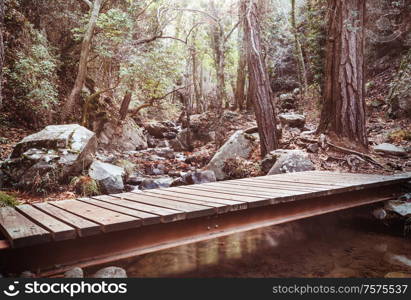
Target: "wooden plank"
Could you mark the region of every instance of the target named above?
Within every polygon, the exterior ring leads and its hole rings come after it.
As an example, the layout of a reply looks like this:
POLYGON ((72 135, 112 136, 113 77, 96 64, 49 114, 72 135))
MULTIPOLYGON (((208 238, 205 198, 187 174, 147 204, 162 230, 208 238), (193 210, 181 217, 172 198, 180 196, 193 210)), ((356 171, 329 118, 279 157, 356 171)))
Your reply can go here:
POLYGON ((52 216, 57 219, 64 223, 68 224, 76 229, 77 233, 80 237, 84 237, 94 235, 100 233, 102 230, 102 226, 98 224, 85 219, 76 215, 54 206, 47 203, 37 203, 33 204, 33 206, 45 213, 52 216))
POLYGON ((153 205, 165 208, 178 210, 182 211, 186 213, 186 218, 194 218, 196 217, 209 216, 217 213, 212 207, 195 204, 164 199, 144 193, 136 193, 130 192, 132 193, 125 193, 121 194, 121 197, 133 201, 146 204, 153 205))
POLYGON ((276 182, 274 183, 292 184, 305 184, 308 186, 326 186, 339 187, 343 187, 351 185, 351 184, 336 182, 324 182, 324 179, 318 180, 320 179, 304 178, 273 178, 270 176, 266 176, 262 177, 257 177, 252 179, 257 182, 264 182, 269 183, 276 182))
POLYGON ((215 192, 211 189, 206 191, 202 191, 192 188, 188 188, 184 186, 184 187, 169 188, 169 190, 174 190, 184 194, 204 196, 213 198, 247 202, 250 206, 251 203, 254 206, 268 205, 270 201, 267 197, 246 195, 239 193, 231 193, 215 192))
MULTIPOLYGON (((225 186, 221 185, 219 186, 214 186, 213 191, 226 194, 241 195, 246 195, 252 197, 254 196, 263 197, 267 199, 271 199, 276 197, 280 197, 297 195, 307 193, 303 191, 289 191, 273 189, 267 189, 249 186, 250 187, 243 186, 227 185, 225 186)), ((208 191, 199 185, 199 186, 192 188, 195 190, 208 191)))
POLYGON ((80 201, 74 200, 64 200, 60 201, 48 202, 55 206, 63 209, 72 213, 99 224, 103 226, 102 228, 103 232, 106 232, 122 230, 137 227, 141 225, 141 220, 130 216, 115 212, 92 205, 80 201))
POLYGON ((95 197, 102 201, 116 205, 141 211, 160 216, 161 222, 165 223, 177 221, 185 219, 185 213, 180 211, 163 208, 151 205, 148 205, 128 200, 124 199, 121 195, 123 194, 118 194, 111 196, 107 196, 101 197, 103 196, 95 197))
POLYGON ((70 239, 74 239, 76 236, 76 230, 72 227, 47 214, 36 208, 30 205, 24 204, 26 205, 20 205, 15 208, 21 213, 21 214, 25 216, 33 222, 46 229, 50 232, 54 240, 57 241, 70 239))
POLYGON ((147 195, 158 198, 163 199, 179 202, 182 202, 191 204, 195 204, 208 207, 212 207, 215 211, 217 213, 218 213, 218 209, 226 207, 226 205, 207 201, 187 198, 187 199, 182 198, 178 195, 174 196, 175 195, 166 195, 159 193, 154 190, 148 190, 143 193, 147 195))
POLYGON ((46 230, 40 227, 28 219, 13 208, 9 207, 0 208, 0 229, 3 234, 9 241, 12 247, 20 247, 32 245, 41 243, 51 241, 52 238, 50 233, 46 230))
POLYGON ((155 189, 150 191, 150 193, 154 193, 161 196, 172 197, 172 199, 176 199, 193 200, 205 201, 211 203, 221 204, 223 206, 217 210, 222 213, 224 212, 241 210, 246 209, 248 206, 246 202, 228 200, 224 199, 219 199, 202 196, 196 195, 192 195, 180 193, 176 191, 172 191, 169 189, 155 189))
POLYGON ((80 198, 77 200, 90 204, 106 209, 116 212, 131 216, 142 220, 142 225, 150 225, 157 224, 161 222, 161 218, 157 215, 155 215, 133 209, 128 208, 116 205, 109 203, 93 198, 80 198))
POLYGON ((288 184, 273 182, 267 183, 269 182, 261 182, 254 180, 245 180, 241 182, 241 186, 251 186, 265 188, 271 189, 298 191, 308 192, 311 191, 321 191, 330 189, 330 187, 317 187, 306 185, 303 183, 294 184, 290 183, 288 184))

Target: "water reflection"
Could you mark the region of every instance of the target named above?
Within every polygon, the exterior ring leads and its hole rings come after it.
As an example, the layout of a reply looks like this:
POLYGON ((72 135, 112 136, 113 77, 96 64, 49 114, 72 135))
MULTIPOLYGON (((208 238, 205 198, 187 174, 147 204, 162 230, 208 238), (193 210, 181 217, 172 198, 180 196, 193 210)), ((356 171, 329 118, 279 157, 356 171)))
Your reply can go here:
POLYGON ((370 208, 361 210, 323 216, 286 224, 235 234, 225 237, 178 247, 117 262, 110 264, 125 268, 130 277, 383 277, 389 272, 400 272, 411 273, 411 242, 398 235, 371 217, 370 208))

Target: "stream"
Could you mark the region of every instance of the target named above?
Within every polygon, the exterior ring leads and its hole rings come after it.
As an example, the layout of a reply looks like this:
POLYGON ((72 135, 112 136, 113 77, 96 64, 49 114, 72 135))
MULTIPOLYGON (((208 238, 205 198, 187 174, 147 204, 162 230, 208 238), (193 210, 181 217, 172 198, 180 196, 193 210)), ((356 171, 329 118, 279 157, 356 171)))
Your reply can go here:
MULTIPOLYGON (((384 277, 387 273, 396 272, 411 274, 411 240, 403 238, 400 228, 391 228, 371 216, 372 206, 325 215, 290 223, 250 231, 161 251, 116 262, 109 264, 125 268, 129 277, 384 277)), ((85 269, 90 274, 102 266, 85 269)))

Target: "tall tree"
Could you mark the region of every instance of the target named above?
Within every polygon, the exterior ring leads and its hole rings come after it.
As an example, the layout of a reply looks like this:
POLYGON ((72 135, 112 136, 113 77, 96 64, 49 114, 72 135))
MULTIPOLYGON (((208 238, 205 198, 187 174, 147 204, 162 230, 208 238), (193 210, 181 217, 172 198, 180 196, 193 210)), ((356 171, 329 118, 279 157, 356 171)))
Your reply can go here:
POLYGON ((4 0, 0 0, 0 109, 2 109, 3 99, 2 91, 3 85, 2 87, 3 79, 3 74, 4 54, 4 47, 3 40, 4 20, 4 0))
POLYGON ((295 53, 297 61, 298 72, 299 82, 300 82, 301 94, 303 97, 307 93, 308 87, 306 68, 303 54, 298 30, 296 22, 296 0, 291 0, 291 24, 292 30, 294 37, 294 43, 295 53))
POLYGON ((330 0, 328 28, 328 36, 326 50, 325 82, 321 117, 318 132, 329 133, 332 139, 334 137, 343 138, 346 142, 353 143, 353 147, 367 148, 368 144, 366 132, 366 118, 364 92, 365 88, 364 69, 364 45, 365 37, 364 33, 365 13, 365 0, 330 0))
MULTIPOLYGON (((245 21, 241 21, 238 31, 238 63, 236 83, 235 92, 235 102, 234 109, 239 109, 240 111, 244 109, 246 104, 245 101, 246 97, 245 92, 247 71, 246 70, 247 61, 245 47, 244 22, 245 21)), ((239 18, 242 20, 245 14, 245 5, 239 5, 239 18)))
POLYGON ((276 122, 275 113, 272 101, 272 94, 269 77, 265 61, 262 56, 262 43, 260 22, 261 14, 258 4, 260 0, 243 0, 241 4, 246 6, 245 23, 245 28, 244 33, 246 37, 247 51, 247 60, 249 76, 250 93, 253 101, 260 139, 261 153, 264 156, 271 151, 279 147, 276 132, 276 122))
POLYGON ((67 117, 71 114, 85 82, 87 74, 87 65, 91 48, 91 44, 96 24, 101 8, 103 4, 104 0, 95 0, 92 2, 88 0, 82 0, 88 5, 91 10, 91 14, 83 40, 82 45, 79 64, 77 76, 73 87, 63 108, 62 115, 62 120, 66 121, 67 117))

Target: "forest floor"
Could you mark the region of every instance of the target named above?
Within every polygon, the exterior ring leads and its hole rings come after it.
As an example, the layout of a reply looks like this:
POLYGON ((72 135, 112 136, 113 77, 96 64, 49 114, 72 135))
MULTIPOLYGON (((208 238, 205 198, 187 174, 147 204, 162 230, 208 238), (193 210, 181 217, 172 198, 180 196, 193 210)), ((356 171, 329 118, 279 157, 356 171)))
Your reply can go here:
MULTIPOLYGON (((308 153, 317 170, 329 170, 333 171, 378 174, 391 174, 401 172, 411 171, 411 161, 409 157, 400 157, 384 154, 375 153, 371 146, 368 154, 375 162, 354 153, 348 153, 328 146, 324 148, 318 147, 317 153, 308 153)), ((163 159, 158 161, 152 159, 154 152, 150 150, 138 152, 130 155, 124 157, 136 164, 143 174, 144 169, 151 165, 156 165, 160 163, 165 166, 164 170, 165 174, 179 173, 204 168, 218 149, 213 141, 209 143, 196 148, 191 152, 182 152, 182 158, 163 159)), ((388 142, 411 150, 411 141, 405 139, 401 132, 406 131, 411 131, 411 120, 392 120, 385 117, 384 109, 372 109, 368 122, 369 141, 376 144, 388 142)), ((10 126, 6 128, 3 126, 0 131, 0 160, 8 157, 16 143, 34 131, 23 128, 10 126)), ((62 186, 61 191, 45 195, 35 195, 26 192, 10 191, 21 203, 34 202, 39 202, 75 198, 75 192, 66 186, 62 186)), ((306 150, 308 145, 319 138, 313 135, 307 136, 293 130, 284 130, 280 148, 285 149, 299 149, 306 150)), ((225 125, 227 138, 238 129, 246 129, 256 125, 252 114, 245 114, 238 114, 225 125)), ((241 162, 242 173, 238 176, 247 177, 264 175, 256 167, 260 162, 259 146, 257 144, 248 161, 241 162)), ((316 118, 310 117, 315 114, 307 110, 315 106, 308 101, 304 105, 308 108, 303 109, 308 117, 306 127, 314 129, 317 123, 316 118)), ((124 155, 119 152, 113 155, 124 155)))

